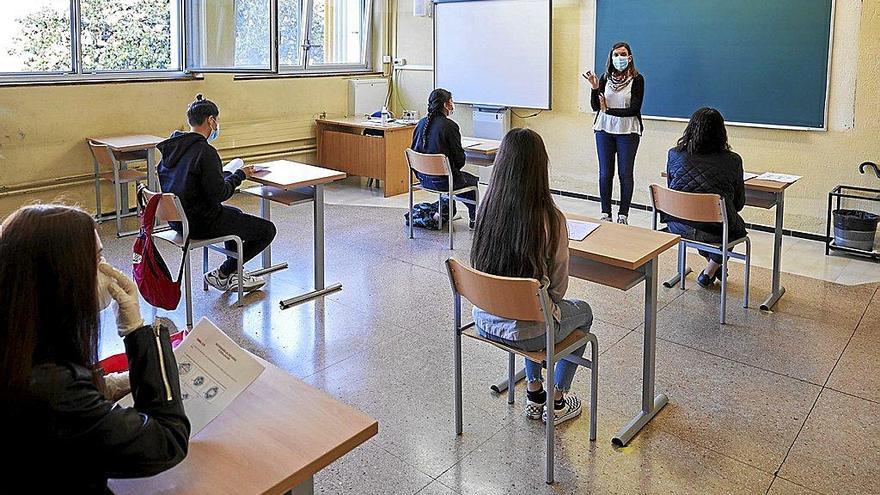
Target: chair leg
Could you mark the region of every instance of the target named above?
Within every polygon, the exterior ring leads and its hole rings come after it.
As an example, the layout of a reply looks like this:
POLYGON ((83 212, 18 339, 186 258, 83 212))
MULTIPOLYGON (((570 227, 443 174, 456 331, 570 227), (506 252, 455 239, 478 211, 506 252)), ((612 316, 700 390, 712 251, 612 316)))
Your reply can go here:
MULTIPOLYGON (((438 211, 439 221, 438 228, 441 232, 443 230, 443 226, 442 209, 441 204, 442 206, 442 194, 439 195, 438 206, 438 211)), ((450 223, 451 221, 451 210, 450 212, 450 223)))
POLYGON ((186 322, 187 328, 193 328, 193 322, 192 305, 191 280, 190 252, 188 249, 184 254, 183 260, 184 266, 185 297, 186 313, 186 322))
POLYGON ((121 191, 121 186, 119 182, 114 182, 115 215, 117 232, 117 237, 122 233, 122 218, 121 191))
POLYGON ((412 177, 410 172, 408 189, 409 211, 409 238, 412 239, 414 238, 413 231, 413 215, 414 217, 413 208, 413 200, 412 177))
POLYGON ((728 262, 729 258, 726 249, 725 249, 722 255, 722 266, 720 269, 722 270, 721 283, 721 295, 720 324, 726 324, 726 304, 727 294, 728 262))
POLYGON ((555 419, 554 400, 555 388, 552 386, 555 367, 554 358, 548 351, 546 358, 547 380, 548 385, 547 398, 545 402, 545 411, 546 417, 545 428, 546 450, 546 461, 545 482, 551 485, 554 481, 555 432, 555 419))
POLYGON ((203 249, 203 291, 208 291, 208 285, 207 280, 205 276, 208 272, 208 264, 209 250, 206 245, 203 249))
POLYGON ((98 176, 98 171, 96 170, 95 180, 96 198, 96 215, 97 223, 101 224, 103 220, 102 215, 102 208, 101 204, 102 200, 101 195, 101 190, 100 179, 98 176))
POLYGON ((743 307, 748 309, 749 299, 750 269, 751 257, 751 242, 749 238, 746 238, 745 244, 746 246, 746 257, 745 261, 744 282, 744 290, 743 307))
POLYGON ((516 375, 515 366, 515 354, 509 352, 508 367, 508 404, 515 404, 515 373, 516 375))
MULTIPOLYGON (((141 209, 141 205, 140 201, 136 199, 135 201, 136 207, 136 213, 138 217, 140 217, 142 212, 141 209)), ((140 188, 140 184, 142 184, 138 181, 135 181, 135 190, 137 195, 137 192, 140 188)))
POLYGON ((461 350, 461 332, 455 331, 454 348, 454 397, 455 429, 456 435, 461 435, 463 431, 462 404, 462 373, 461 350))
POLYGON ((237 290, 238 294, 237 307, 243 307, 243 275, 244 271, 243 266, 243 244, 240 238, 236 240, 237 254, 237 267, 238 285, 237 290))
POLYGON ((598 362, 599 356, 598 342, 595 335, 590 334, 591 358, 591 390, 590 413, 590 441, 595 441, 597 436, 597 404, 598 392, 599 366, 598 362))
POLYGON ((679 249, 678 255, 679 259, 678 262, 680 281, 680 290, 686 290, 686 268, 687 260, 686 262, 687 246, 684 242, 680 242, 678 247, 679 249))
POLYGON ((453 244, 453 232, 452 209, 452 201, 454 200, 450 200, 450 218, 448 222, 449 247, 450 251, 454 249, 453 244))

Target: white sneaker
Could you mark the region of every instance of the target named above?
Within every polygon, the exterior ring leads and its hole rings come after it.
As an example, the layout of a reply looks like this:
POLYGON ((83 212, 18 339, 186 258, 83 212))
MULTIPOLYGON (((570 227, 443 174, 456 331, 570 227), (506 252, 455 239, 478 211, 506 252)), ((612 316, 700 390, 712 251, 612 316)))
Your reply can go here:
MULTIPOLYGON (((248 292, 259 289, 264 286, 266 282, 265 278, 258 276, 253 276, 244 271, 242 278, 242 285, 243 291, 248 292)), ((238 289, 238 277, 237 273, 234 273, 228 277, 228 289, 226 290, 234 291, 238 289)))
POLYGON ((617 223, 619 224, 628 225, 628 219, 627 215, 618 215, 617 223))
POLYGON ((545 403, 539 403, 531 401, 527 397, 526 402, 526 406, 524 414, 528 419, 533 420, 538 420, 542 419, 545 406, 545 403))
POLYGON ((600 218, 600 221, 607 222, 612 222, 612 218, 610 214, 604 213, 603 212, 600 218))
MULTIPOLYGON (((564 398, 564 403, 562 408, 558 409, 554 407, 555 417, 555 424, 556 426, 568 420, 579 416, 582 410, 581 400, 576 395, 569 393, 564 398)), ((546 423, 546 412, 542 414, 542 420, 546 423)))
POLYGON ((205 274, 204 278, 208 285, 222 292, 229 290, 230 282, 231 277, 222 277, 219 268, 205 274))

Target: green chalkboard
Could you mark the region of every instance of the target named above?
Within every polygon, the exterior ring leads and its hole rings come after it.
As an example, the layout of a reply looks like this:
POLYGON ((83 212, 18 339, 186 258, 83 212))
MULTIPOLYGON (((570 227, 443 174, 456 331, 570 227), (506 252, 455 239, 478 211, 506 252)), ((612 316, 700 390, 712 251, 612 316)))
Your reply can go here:
POLYGON ((636 67, 645 76, 646 86, 643 112, 645 116, 688 118, 699 106, 717 107, 729 122, 821 129, 825 127, 829 58, 833 4, 830 0, 597 0, 596 53, 596 70, 602 73, 611 47, 616 41, 627 41, 632 46, 636 67))

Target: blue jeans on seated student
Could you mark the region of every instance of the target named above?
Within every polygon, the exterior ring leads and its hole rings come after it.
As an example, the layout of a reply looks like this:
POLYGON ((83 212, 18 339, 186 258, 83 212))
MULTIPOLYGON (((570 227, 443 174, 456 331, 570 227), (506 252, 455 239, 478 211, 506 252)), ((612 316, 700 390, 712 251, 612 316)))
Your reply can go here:
MULTIPOLYGON (((473 315, 479 334, 487 339, 527 351, 537 351, 544 350, 546 346, 546 337, 543 323, 509 320, 492 315, 475 307, 473 311, 473 315), (510 340, 499 335, 528 337, 523 339, 510 340)), ((560 310, 559 321, 554 321, 555 342, 559 343, 577 329, 589 332, 593 319, 592 310, 588 303, 578 300, 562 300, 557 304, 560 310)), ((569 391, 578 365, 561 359, 555 366, 554 380, 555 388, 565 393, 569 391)), ((542 365, 525 359, 526 378, 530 381, 542 381, 542 365)), ((582 357, 586 349, 585 345, 575 350, 570 354, 582 357)))
MULTIPOLYGON (((697 228, 689 224, 669 219, 671 220, 667 221, 667 229, 672 233, 680 235, 684 238, 695 241, 712 244, 721 244, 723 241, 722 232, 722 226, 718 225, 717 231, 711 231, 697 228)), ((701 250, 697 250, 700 255, 713 261, 718 264, 722 264, 723 258, 721 254, 711 253, 701 250)), ((747 236, 747 231, 733 231, 729 232, 729 241, 736 240, 747 236)))
MULTIPOLYGON (((422 186, 433 190, 448 191, 449 188, 447 176, 436 176, 417 173, 417 176, 422 186)), ((478 178, 470 173, 458 171, 453 174, 453 189, 458 189, 466 187, 475 186, 478 184, 478 178)), ((472 202, 472 203, 465 203, 469 213, 469 219, 474 220, 476 216, 476 207, 473 203, 476 202, 476 191, 470 191, 456 196, 458 198, 466 199, 472 202)), ((453 215, 454 213, 454 205, 453 207, 453 215)))

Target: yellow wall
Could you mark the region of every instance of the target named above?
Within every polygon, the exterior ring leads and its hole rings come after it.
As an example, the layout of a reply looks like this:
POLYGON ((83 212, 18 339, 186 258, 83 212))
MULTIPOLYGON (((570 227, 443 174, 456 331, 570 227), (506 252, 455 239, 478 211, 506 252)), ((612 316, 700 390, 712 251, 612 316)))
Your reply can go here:
MULTIPOLYGON (((856 165, 866 160, 880 161, 880 29, 880 0, 837 0, 834 48, 829 106, 829 130, 825 132, 789 131, 739 127, 729 127, 731 144, 744 158, 747 170, 759 171, 770 170, 804 176, 786 195, 786 228, 824 234, 825 208, 828 191, 840 183, 880 188, 880 180, 858 174, 856 165)), ((588 109, 585 84, 579 74, 592 65, 594 30, 594 0, 556 0, 553 4, 553 110, 527 120, 514 118, 513 126, 529 126, 544 136, 551 159, 551 179, 553 188, 598 196, 596 149, 591 127, 593 115, 588 109)), ((665 167, 666 151, 673 145, 684 129, 684 123, 648 120, 636 164, 636 202, 648 205, 647 186, 660 180, 659 174, 665 167)), ((430 65, 432 61, 432 19, 413 17, 411 2, 398 2, 398 57, 405 57, 408 63, 430 65)), ((425 110, 427 95, 431 88, 432 72, 400 71, 397 83, 398 107, 425 110)), ((748 221, 772 225, 772 213, 747 207, 744 215, 748 221)), ((461 125, 465 134, 471 126, 469 108, 458 107, 454 117, 461 125)), ((650 74, 646 74, 646 83, 650 86, 650 74)), ((521 116, 531 111, 519 110, 521 116)))

